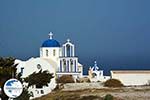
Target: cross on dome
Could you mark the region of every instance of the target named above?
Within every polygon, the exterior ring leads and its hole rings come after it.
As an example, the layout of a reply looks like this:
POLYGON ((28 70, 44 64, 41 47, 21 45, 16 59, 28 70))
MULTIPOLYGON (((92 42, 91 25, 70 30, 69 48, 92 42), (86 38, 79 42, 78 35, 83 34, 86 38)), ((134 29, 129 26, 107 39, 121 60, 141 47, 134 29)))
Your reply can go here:
POLYGON ((52 39, 53 38, 53 34, 54 33, 50 32, 49 32, 48 36, 49 34, 49 39, 52 39))

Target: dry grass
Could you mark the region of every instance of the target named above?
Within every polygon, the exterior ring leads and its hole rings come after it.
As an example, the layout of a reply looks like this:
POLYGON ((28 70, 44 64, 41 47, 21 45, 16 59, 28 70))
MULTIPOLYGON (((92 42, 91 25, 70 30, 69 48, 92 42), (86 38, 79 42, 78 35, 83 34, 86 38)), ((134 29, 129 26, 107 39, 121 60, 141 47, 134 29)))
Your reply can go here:
POLYGON ((150 91, 150 87, 141 87, 143 88, 133 87, 129 88, 127 87, 124 87, 120 88, 110 88, 94 89, 86 89, 82 90, 68 91, 64 91, 60 90, 54 91, 47 95, 40 98, 34 99, 37 100, 104 100, 102 99, 106 96, 104 95, 110 94, 114 96, 114 100, 150 100, 150 95, 149 97, 150 91))
POLYGON ((105 93, 109 92, 108 93, 113 91, 113 92, 117 91, 121 91, 121 89, 112 89, 114 90, 110 89, 85 89, 83 90, 69 91, 54 91, 51 93, 45 96, 35 99, 36 100, 103 100, 103 98, 105 95, 104 96, 94 95, 96 94, 105 92, 105 93))
POLYGON ((62 91, 57 92, 59 91, 55 92, 53 92, 48 95, 44 96, 40 98, 34 100, 96 100, 94 99, 98 100, 102 100, 102 98, 98 96, 88 95, 90 96, 81 96, 82 93, 80 92, 74 91, 76 92, 71 91, 73 92, 68 91, 70 92, 62 91))

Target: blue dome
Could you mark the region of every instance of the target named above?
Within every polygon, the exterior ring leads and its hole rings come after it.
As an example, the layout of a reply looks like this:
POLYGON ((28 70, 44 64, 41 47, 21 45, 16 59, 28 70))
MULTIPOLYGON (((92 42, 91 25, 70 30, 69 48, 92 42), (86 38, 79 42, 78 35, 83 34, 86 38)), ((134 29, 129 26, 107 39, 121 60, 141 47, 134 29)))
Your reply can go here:
POLYGON ((53 39, 49 39, 45 41, 44 41, 42 45, 42 47, 60 47, 60 46, 59 42, 53 39))

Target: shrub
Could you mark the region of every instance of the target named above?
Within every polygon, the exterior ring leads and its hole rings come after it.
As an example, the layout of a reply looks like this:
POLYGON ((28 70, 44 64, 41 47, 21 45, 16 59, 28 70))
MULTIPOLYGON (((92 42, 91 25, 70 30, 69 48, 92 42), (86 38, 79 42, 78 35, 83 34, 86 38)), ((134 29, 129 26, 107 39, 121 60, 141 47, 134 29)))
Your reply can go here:
POLYGON ((113 100, 114 97, 110 94, 107 94, 104 98, 104 100, 113 100))
POLYGON ((123 85, 120 80, 114 79, 111 79, 107 80, 104 84, 104 86, 109 87, 122 87, 123 85))
POLYGON ((74 78, 73 79, 72 75, 64 75, 62 76, 57 79, 57 83, 75 83, 74 78))
POLYGON ((103 100, 103 98, 98 96, 88 95, 90 96, 84 96, 78 100, 103 100))

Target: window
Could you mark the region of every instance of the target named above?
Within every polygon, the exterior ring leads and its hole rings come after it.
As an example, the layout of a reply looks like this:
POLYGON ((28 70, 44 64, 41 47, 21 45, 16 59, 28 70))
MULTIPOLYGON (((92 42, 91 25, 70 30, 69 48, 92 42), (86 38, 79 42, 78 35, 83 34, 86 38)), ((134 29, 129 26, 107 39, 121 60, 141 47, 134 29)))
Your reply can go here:
POLYGON ((65 52, 67 52, 67 56, 70 57, 71 56, 70 52, 71 50, 70 49, 70 45, 68 43, 66 46, 67 51, 65 52))
POLYGON ((56 54, 56 50, 54 48, 53 52, 53 56, 57 55, 56 54))
POLYGON ((45 91, 41 90, 41 94, 44 94, 44 92, 45 91))
POLYGON ((31 97, 34 97, 33 92, 30 92, 31 97))
POLYGON ((46 55, 48 58, 48 50, 46 50, 46 55))
POLYGON ((23 74, 23 72, 24 68, 21 68, 21 74, 23 74))
POLYGON ((39 94, 39 92, 40 91, 36 90, 37 94, 39 94))
POLYGON ((96 73, 92 73, 92 78, 94 78, 98 75, 96 73))
POLYGON ((32 85, 32 88, 34 88, 34 85, 32 85))
POLYGON ((41 65, 39 64, 37 64, 37 69, 41 69, 41 65))

